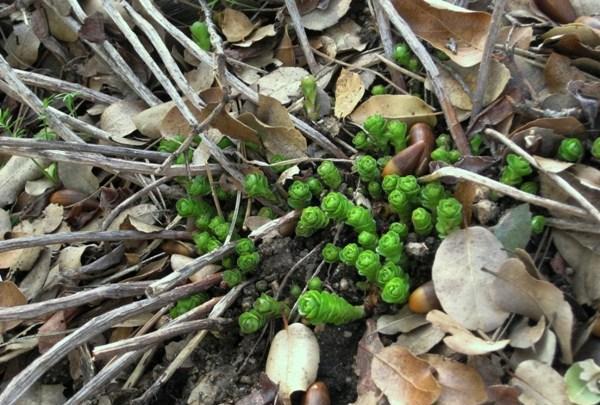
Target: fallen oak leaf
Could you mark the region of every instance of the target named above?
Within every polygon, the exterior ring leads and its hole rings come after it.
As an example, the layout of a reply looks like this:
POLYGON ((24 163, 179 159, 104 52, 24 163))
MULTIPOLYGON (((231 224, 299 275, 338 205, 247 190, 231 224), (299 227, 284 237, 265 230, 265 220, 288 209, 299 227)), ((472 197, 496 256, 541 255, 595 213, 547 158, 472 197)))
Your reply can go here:
POLYGON ((522 404, 529 405, 543 404, 548 405, 566 405, 570 404, 566 392, 566 386, 560 374, 550 366, 535 360, 528 360, 521 363, 515 371, 515 375, 511 380, 511 384, 521 390, 519 398, 522 404))
POLYGON ((359 74, 349 71, 348 69, 342 68, 335 87, 335 100, 334 115, 338 118, 343 118, 350 114, 355 108, 362 98, 365 92, 365 87, 359 74))
MULTIPOLYGON (((23 305, 27 304, 27 299, 18 287, 11 281, 0 281, 0 307, 10 307, 23 305)), ((18 320, 12 321, 4 321, 0 322, 0 335, 7 331, 16 327, 22 322, 18 320)))
POLYGON ((437 124, 436 114, 432 108, 421 99, 417 97, 409 95, 379 95, 369 97, 369 99, 357 107, 350 115, 350 119, 360 125, 370 116, 374 114, 379 114, 388 119, 397 119, 406 122, 409 127, 413 124, 420 122, 428 124, 433 127, 437 124))

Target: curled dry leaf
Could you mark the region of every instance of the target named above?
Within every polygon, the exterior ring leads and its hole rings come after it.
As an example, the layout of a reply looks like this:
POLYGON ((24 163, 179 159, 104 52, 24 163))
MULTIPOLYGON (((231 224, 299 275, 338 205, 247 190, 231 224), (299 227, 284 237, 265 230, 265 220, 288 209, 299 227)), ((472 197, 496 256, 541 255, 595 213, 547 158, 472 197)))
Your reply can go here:
POLYGON ((454 6, 450 3, 439 0, 416 0, 409 2, 394 0, 393 4, 398 12, 407 22, 415 33, 437 49, 445 53, 448 57, 459 65, 467 67, 476 65, 481 61, 492 17, 488 13, 470 11, 460 7, 454 6), (455 43, 456 47, 449 46, 449 42, 455 43))
POLYGON ((517 365, 528 360, 535 360, 550 365, 554 362, 557 348, 557 339, 556 334, 547 328, 539 341, 527 348, 523 349, 515 349, 510 359, 511 364, 517 365))
POLYGON ((335 92, 335 100, 334 115, 338 118, 344 118, 352 112, 361 100, 365 92, 365 87, 359 74, 349 71, 348 69, 342 68, 338 79, 336 83, 335 92))
POLYGON ((226 8, 215 16, 218 24, 226 38, 230 42, 238 42, 243 40, 254 30, 255 26, 245 14, 231 8, 226 8))
POLYGON ((362 27, 349 18, 346 18, 339 23, 325 31, 325 35, 333 39, 337 52, 342 52, 351 50, 355 50, 361 52, 365 49, 367 44, 363 40, 361 36, 362 27))
POLYGON ((91 195, 97 191, 100 185, 98 178, 93 173, 93 166, 85 166, 64 162, 58 162, 58 175, 64 187, 70 189, 82 192, 83 193, 91 195))
POLYGON ((437 372, 437 379, 442 388, 441 394, 436 404, 443 405, 475 405, 485 402, 487 399, 486 387, 482 378, 478 371, 472 367, 462 363, 439 355, 428 354, 420 357, 431 365, 437 372))
POLYGON ((233 44, 236 46, 239 47, 247 48, 251 46, 256 42, 260 41, 265 38, 275 36, 277 33, 274 24, 270 24, 261 27, 257 29, 249 36, 247 40, 233 44))
POLYGON ((537 405, 541 404, 550 405, 566 405, 570 404, 566 392, 566 386, 561 375, 550 366, 535 360, 529 360, 521 363, 515 371, 515 375, 511 380, 511 384, 521 390, 519 400, 525 405, 537 405))
POLYGON ((301 80, 309 74, 305 69, 297 67, 280 67, 256 81, 261 95, 269 96, 279 101, 280 103, 285 104, 289 103, 291 99, 300 96, 301 92, 300 87, 301 80))
POLYGON ((22 69, 27 68, 34 64, 38 58, 38 52, 40 41, 33 31, 30 25, 23 23, 14 26, 13 31, 6 40, 4 48, 7 53, 7 61, 12 67, 22 69))
POLYGON ((278 60, 282 62, 282 66, 295 66, 296 62, 294 47, 290 37, 288 33, 288 26, 286 25, 284 29, 284 34, 280 42, 276 51, 275 56, 278 60))
POLYGON ((32 159, 18 156, 12 156, 4 165, 0 170, 0 188, 2 191, 0 194, 0 207, 3 207, 14 202, 17 196, 23 189, 27 182, 42 177, 42 172, 39 167, 47 167, 47 162, 43 160, 36 160, 35 163, 32 159))
POLYGON ((536 279, 530 275, 522 261, 512 258, 504 263, 497 272, 497 276, 490 288, 491 297, 498 307, 506 311, 523 315, 535 320, 543 316, 547 318, 557 335, 561 349, 563 362, 568 363, 572 362, 572 355, 571 338, 573 327, 573 314, 570 306, 563 296, 563 292, 551 283, 536 279))
POLYGON ((155 139, 161 137, 160 126, 163 119, 167 114, 176 104, 172 101, 159 104, 146 109, 133 116, 132 119, 138 131, 147 137, 155 139))
POLYGON ((427 324, 409 332, 400 334, 396 340, 396 344, 405 347, 416 355, 427 353, 444 338, 445 332, 440 329, 435 327, 431 324, 427 324))
POLYGON ((427 123, 431 126, 435 126, 437 121, 435 112, 424 101, 417 97, 409 95, 380 95, 373 96, 363 103, 350 115, 350 119, 360 125, 370 116, 374 114, 379 114, 388 119, 397 119, 406 122, 409 127, 413 124, 419 122, 427 123))
POLYGON ((541 339, 545 331, 546 325, 545 317, 541 317, 535 325, 529 327, 529 319, 525 318, 521 318, 512 328, 509 335, 510 343, 512 347, 525 349, 531 347, 541 339))
POLYGON ((376 329, 376 322, 372 319, 366 320, 366 329, 364 334, 359 342, 355 359, 354 371, 358 378, 357 391, 358 397, 355 405, 376 403, 368 400, 381 396, 381 392, 374 383, 371 372, 371 367, 374 356, 381 351, 384 347, 380 339, 376 329))
MULTIPOLYGON (((0 307, 10 307, 23 305, 27 304, 27 299, 17 286, 11 281, 0 281, 0 307)), ((18 320, 13 321, 4 321, 0 322, 0 335, 9 330, 12 329, 22 322, 18 320)))
POLYGON ((286 109, 275 99, 264 95, 260 95, 256 114, 248 113, 244 113, 238 117, 239 121, 251 128, 258 133, 266 150, 272 155, 279 154, 289 159, 296 158, 305 157, 307 146, 306 138, 296 129, 292 122, 286 109))
POLYGON ((428 313, 426 319, 432 323, 437 328, 452 335, 444 338, 444 343, 453 350, 459 353, 470 355, 480 355, 490 353, 502 349, 508 345, 509 341, 508 339, 496 341, 490 341, 484 340, 475 336, 448 315, 441 311, 437 310, 433 310, 428 313))
POLYGON ((453 232, 442 242, 437 251, 432 268, 432 278, 436 294, 444 310, 467 329, 480 329, 484 331, 490 331, 501 325, 509 313, 497 307, 490 298, 489 288, 496 278, 494 274, 506 260, 507 256, 500 241, 488 230, 482 227, 472 227, 453 232), (472 310, 477 307, 477 311, 472 310))
POLYGON ((103 130, 112 134, 117 138, 125 137, 133 132, 137 129, 133 119, 133 117, 144 110, 145 104, 139 101, 133 101, 123 100, 112 104, 105 109, 101 116, 99 125, 103 130))
POLYGON ((377 320, 377 332, 387 335, 391 335, 399 333, 407 333, 421 326, 428 324, 427 320, 425 319, 424 315, 413 313, 408 306, 404 306, 399 312, 393 315, 382 315, 377 320))
POLYGON ((405 348, 397 345, 391 345, 383 349, 375 355, 372 362, 371 371, 373 380, 377 386, 386 396, 391 405, 424 405, 433 404, 440 396, 442 388, 434 376, 432 367, 425 361, 418 358, 405 348))
POLYGON ((152 204, 140 204, 135 206, 134 206, 127 209, 117 216, 113 222, 109 225, 107 229, 115 231, 121 229, 121 225, 123 225, 127 219, 131 217, 135 218, 139 221, 143 222, 147 224, 153 224, 159 214, 159 209, 152 204))
POLYGON ((316 8, 302 17, 302 24, 306 29, 319 31, 333 26, 347 13, 350 7, 351 0, 330 0, 326 8, 324 9, 316 8))
POLYGON ((279 384, 279 396, 284 401, 289 401, 290 394, 296 391, 303 391, 315 381, 319 363, 319 346, 316 338, 311 329, 300 323, 294 323, 276 334, 271 343, 266 365, 266 374, 275 384, 279 384))

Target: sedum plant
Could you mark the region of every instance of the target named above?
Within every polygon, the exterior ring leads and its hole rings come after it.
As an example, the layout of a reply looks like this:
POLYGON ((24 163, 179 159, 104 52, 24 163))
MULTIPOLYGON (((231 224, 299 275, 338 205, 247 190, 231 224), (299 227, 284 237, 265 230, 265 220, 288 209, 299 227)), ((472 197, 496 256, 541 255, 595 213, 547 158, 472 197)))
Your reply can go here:
POLYGON ((515 186, 521 183, 524 177, 532 173, 532 168, 530 164, 523 158, 515 154, 507 154, 506 160, 506 164, 503 168, 501 172, 500 181, 505 184, 515 186))
POLYGON ((376 279, 377 273, 381 266, 380 258, 378 254, 371 250, 364 250, 359 254, 357 259, 355 263, 355 266, 359 274, 367 278, 368 282, 374 282, 376 279))
POLYGON ((431 214, 425 208, 419 207, 412 212, 411 219, 415 233, 421 236, 428 236, 431 232, 433 228, 433 223, 431 214))
POLYGON ((288 190, 288 197, 287 202, 290 207, 295 209, 304 208, 311 204, 310 203, 312 199, 312 194, 309 187, 307 183, 301 181, 296 180, 292 184, 288 190))
POLYGON ((223 276, 223 282, 229 287, 234 287, 242 282, 243 278, 242 272, 238 269, 231 269, 223 271, 222 278, 223 276))
POLYGON ((309 119, 314 121, 319 119, 318 95, 317 86, 317 82, 316 78, 312 75, 308 75, 301 80, 300 86, 304 99, 303 105, 304 109, 306 115, 309 119))
POLYGON ((402 304, 406 302, 408 298, 410 289, 409 283, 407 279, 403 277, 394 277, 386 283, 381 293, 381 299, 387 303, 394 304, 402 304))
POLYGON ((327 243, 322 250, 321 253, 323 260, 328 263, 335 263, 339 261, 340 248, 336 246, 332 243, 327 243))
POLYGON ((362 318, 366 315, 363 306, 354 306, 338 295, 322 291, 307 291, 298 298, 298 308, 300 315, 307 319, 312 325, 325 324, 342 325, 362 318))
POLYGON ((302 237, 307 237, 312 235, 317 231, 326 227, 329 223, 329 219, 327 216, 320 208, 315 206, 311 206, 303 209, 300 219, 297 224, 296 229, 296 235, 302 237))
POLYGON ((380 174, 379 168, 377 162, 375 158, 369 155, 362 155, 356 159, 355 164, 355 168, 358 173, 361 180, 368 183, 375 180, 379 178, 380 174))
POLYGON ((333 190, 337 190, 342 183, 342 177, 339 171, 333 162, 326 160, 321 163, 318 167, 317 172, 321 178, 324 184, 333 190))
POLYGON ((371 212, 367 208, 359 206, 353 206, 348 212, 345 222, 353 228, 355 232, 359 233, 365 231, 375 233, 376 229, 376 224, 371 212))
POLYGON ((383 234, 379 240, 376 251, 383 256, 388 260, 393 263, 399 263, 403 257, 404 251, 404 246, 399 236, 396 232, 392 231, 388 231, 387 233, 383 234))
POLYGON ((463 208, 461 203, 456 198, 448 198, 440 201, 437 206, 436 211, 436 229, 440 237, 444 237, 454 230, 459 228, 463 218, 463 208))
POLYGON ((245 176, 244 181, 244 188, 247 194, 251 197, 263 198, 270 201, 276 201, 276 197, 269 185, 268 179, 266 177, 262 172, 254 172, 245 176))
POLYGON ((327 216, 333 220, 340 221, 345 220, 349 212, 354 206, 350 200, 340 192, 329 192, 323 199, 321 203, 321 209, 325 212, 327 216))
POLYGON ((576 162, 580 160, 583 156, 584 152, 584 148, 582 143, 580 139, 574 138, 566 138, 561 141, 558 151, 557 155, 559 159, 570 162, 576 162))
POLYGON ((344 264, 350 266, 354 266, 362 249, 355 243, 349 243, 340 250, 339 255, 339 260, 344 264))

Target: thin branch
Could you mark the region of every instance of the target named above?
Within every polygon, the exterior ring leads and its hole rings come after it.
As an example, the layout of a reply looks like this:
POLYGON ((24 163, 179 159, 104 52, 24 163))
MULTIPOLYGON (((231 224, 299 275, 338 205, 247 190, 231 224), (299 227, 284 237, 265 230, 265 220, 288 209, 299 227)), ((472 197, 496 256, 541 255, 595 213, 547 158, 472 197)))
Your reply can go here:
POLYGON ((51 245, 58 244, 69 244, 83 242, 101 242, 112 241, 135 240, 173 239, 178 240, 187 240, 191 239, 191 233, 186 231, 175 231, 169 230, 147 233, 134 230, 129 230, 125 231, 94 231, 68 232, 55 234, 28 236, 5 240, 0 241, 0 253, 12 250, 51 245))
POLYGON ((430 174, 419 178, 419 181, 428 182, 439 180, 445 177, 451 177, 471 181, 489 188, 498 192, 509 196, 517 200, 522 201, 551 210, 555 210, 566 215, 571 215, 584 218, 588 217, 588 213, 583 209, 531 194, 475 173, 462 169, 448 166, 441 168, 430 174))
POLYGON ((58 311, 73 308, 93 302, 109 298, 116 299, 142 295, 145 288, 151 283, 148 281, 134 282, 104 285, 99 287, 79 292, 66 296, 47 300, 40 302, 12 307, 6 307, 0 308, 0 321, 33 319, 42 317, 58 311))
POLYGON ((391 22, 401 34, 404 39, 413 52, 419 59, 429 76, 435 93, 441 106, 445 116, 449 130, 456 146, 462 155, 470 155, 470 149, 466 137, 457 117, 456 112, 451 104, 444 88, 441 82, 439 71, 429 53, 420 41, 407 23, 397 12, 390 0, 379 0, 381 6, 386 13, 391 22))
POLYGON ((472 107, 471 116, 468 127, 469 129, 476 122, 476 118, 483 107, 483 101, 489 77, 489 74, 492 62, 492 54, 503 16, 506 3, 507 0, 496 0, 494 6, 490 27, 484 49, 481 63, 479 69, 476 89, 472 101, 472 107))
POLYGON ((299 43, 305 57, 310 70, 313 75, 319 72, 320 68, 315 58, 303 25, 299 11, 295 0, 285 0, 285 4, 291 19, 299 43))
POLYGON ((205 319, 185 322, 157 330, 157 331, 134 337, 95 347, 93 351, 93 355, 96 360, 119 355, 139 349, 143 349, 174 337, 184 334, 201 330, 218 331, 224 330, 224 328, 232 323, 232 319, 222 318, 216 318, 212 319, 205 319))
POLYGON ((159 309, 169 303, 198 292, 203 291, 218 283, 222 280, 221 274, 214 274, 196 283, 186 285, 152 298, 145 299, 122 306, 98 316, 90 320, 70 334, 59 341, 47 351, 34 360, 18 374, 12 378, 0 396, 0 403, 4 405, 14 405, 28 390, 41 377, 71 351, 78 346, 115 325, 138 314, 149 312, 159 309))
MULTIPOLYGON (((374 9, 378 30, 386 58, 392 61, 394 50, 394 43, 388 19, 377 0, 372 3, 374 9)), ((404 78, 397 70, 392 67, 388 66, 388 69, 393 82, 404 90, 406 90, 406 84, 404 78)))

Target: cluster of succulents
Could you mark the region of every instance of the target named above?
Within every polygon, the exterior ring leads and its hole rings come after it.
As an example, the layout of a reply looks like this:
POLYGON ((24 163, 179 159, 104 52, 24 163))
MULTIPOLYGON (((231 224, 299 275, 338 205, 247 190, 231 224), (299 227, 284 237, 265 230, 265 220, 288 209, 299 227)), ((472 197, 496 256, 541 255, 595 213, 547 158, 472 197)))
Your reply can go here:
POLYGON ((413 72, 419 71, 421 66, 419 60, 415 57, 406 43, 398 43, 394 48, 393 56, 396 62, 400 65, 413 72))
POLYGON ((274 298, 267 294, 261 294, 255 301, 252 309, 241 314, 238 319, 239 328, 242 333, 247 334, 255 333, 259 330, 270 320, 286 314, 290 310, 285 303, 274 299, 274 298))
POLYGON ((181 315, 202 304, 208 300, 209 298, 208 294, 204 293, 198 293, 185 298, 178 300, 174 306, 170 309, 169 313, 170 317, 174 319, 181 315))
MULTIPOLYGON (((393 152, 397 153, 407 147, 407 124, 398 120, 387 120, 380 115, 376 114, 367 118, 363 124, 364 131, 360 131, 355 134, 352 140, 353 145, 360 151, 373 151, 381 154, 385 160, 388 155, 389 157, 390 147, 393 148, 393 152)), ((376 161, 380 167, 383 161, 376 161)))
MULTIPOLYGON (((436 149, 433 150, 431 154, 431 159, 435 161, 441 161, 449 164, 453 164, 460 160, 461 156, 460 152, 456 149, 452 149, 452 145, 451 138, 448 134, 440 134, 436 139, 436 149)), ((472 144, 477 145, 476 141, 472 144)), ((478 138, 473 138, 474 139, 476 140, 478 138)))

